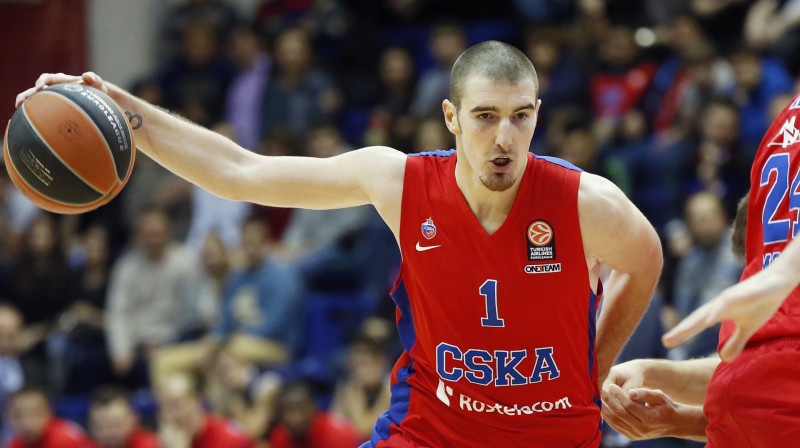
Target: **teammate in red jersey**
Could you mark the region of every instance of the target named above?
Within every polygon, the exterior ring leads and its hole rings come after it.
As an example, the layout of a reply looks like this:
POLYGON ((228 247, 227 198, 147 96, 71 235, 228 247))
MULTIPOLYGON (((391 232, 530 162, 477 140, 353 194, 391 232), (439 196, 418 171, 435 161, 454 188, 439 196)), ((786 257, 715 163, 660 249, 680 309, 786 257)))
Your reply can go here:
POLYGON ((255 443, 244 432, 240 427, 227 419, 209 414, 204 410, 202 402, 195 389, 194 383, 187 377, 179 375, 166 378, 163 383, 157 386, 157 396, 159 407, 160 426, 159 431, 161 441, 165 448, 183 447, 198 448, 255 448, 255 443))
POLYGON ((800 244, 794 240, 799 225, 800 193, 800 133, 795 126, 800 110, 800 94, 783 109, 773 122, 760 144, 751 172, 751 188, 747 203, 746 266, 740 283, 729 288, 686 318, 663 338, 666 345, 675 346, 712 325, 722 321, 718 349, 720 357, 682 362, 638 360, 619 366, 608 380, 622 387, 607 385, 604 395, 609 422, 639 439, 663 435, 682 436, 708 440, 708 447, 762 447, 795 446, 800 435, 800 421, 797 416, 800 360, 800 327, 796 314, 800 303, 800 274, 797 267, 800 263, 800 244), (683 406, 690 401, 704 403, 702 408, 683 406), (640 402, 650 403, 646 408, 640 402))
POLYGON ((444 120, 456 139, 456 149, 445 154, 411 157, 387 147, 369 147, 325 159, 297 157, 265 157, 246 151, 229 140, 155 108, 88 72, 82 76, 42 75, 34 87, 19 95, 17 104, 47 84, 81 81, 107 92, 124 110, 141 117, 143 124, 135 133, 139 148, 173 172, 222 197, 284 207, 331 209, 372 203, 394 233, 403 255, 402 275, 392 296, 397 303, 397 323, 405 351, 394 368, 391 407, 378 421, 368 447, 421 446, 519 447, 544 446, 597 447, 601 437, 598 386, 647 306, 662 265, 661 245, 653 228, 621 191, 608 181, 556 161, 534 158, 528 153, 540 106, 537 75, 530 61, 518 49, 494 40, 471 47, 458 58, 452 70, 450 99, 443 102, 444 120), (602 264, 612 268, 601 314, 596 320, 602 264))
POLYGON ((146 430, 139 425, 138 417, 128 402, 128 398, 124 391, 113 387, 104 387, 93 392, 89 413, 89 424, 90 430, 99 448, 157 448, 161 446, 156 435, 146 430))
POLYGON ((94 444, 79 426, 69 421, 54 417, 47 396, 41 389, 31 386, 26 386, 13 394, 9 403, 9 414, 14 435, 4 448, 95 448, 94 444))

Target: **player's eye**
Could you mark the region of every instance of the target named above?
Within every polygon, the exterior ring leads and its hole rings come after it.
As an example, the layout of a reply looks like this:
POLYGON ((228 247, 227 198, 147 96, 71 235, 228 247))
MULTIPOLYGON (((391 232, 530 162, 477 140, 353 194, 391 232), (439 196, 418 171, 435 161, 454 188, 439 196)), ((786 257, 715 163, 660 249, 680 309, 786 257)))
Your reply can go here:
POLYGON ((528 113, 524 112, 520 112, 516 114, 516 118, 520 120, 522 120, 528 118, 528 113))
POLYGON ((482 120, 486 120, 490 118, 491 118, 491 114, 487 113, 482 113, 478 115, 477 114, 477 118, 482 120))

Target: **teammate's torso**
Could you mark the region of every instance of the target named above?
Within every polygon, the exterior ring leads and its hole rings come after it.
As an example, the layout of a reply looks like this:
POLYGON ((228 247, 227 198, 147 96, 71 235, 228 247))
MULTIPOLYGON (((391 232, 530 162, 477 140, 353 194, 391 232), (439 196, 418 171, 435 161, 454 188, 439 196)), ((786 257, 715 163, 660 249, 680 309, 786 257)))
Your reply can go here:
MULTIPOLYGON (((773 262, 800 230, 800 121, 800 96, 796 96, 774 121, 761 142, 752 167, 751 173, 746 238, 746 253, 747 263, 742 276, 743 280, 759 272, 773 262)), ((751 338, 751 342, 770 338, 788 336, 800 336, 800 288, 793 291, 772 319, 751 338)), ((724 321, 720 334, 720 347, 733 333, 733 324, 724 321)))
POLYGON ((393 391, 393 429, 434 447, 465 446, 591 446, 599 441, 599 412, 594 371, 594 326, 597 301, 591 290, 578 219, 577 198, 580 172, 531 155, 514 204, 502 227, 488 236, 458 189, 454 175, 456 155, 448 154, 409 156, 405 173, 399 242, 403 256, 402 273, 393 296, 398 305, 400 335, 407 353, 396 364, 393 391), (407 402, 406 412, 401 412, 401 398, 407 402))

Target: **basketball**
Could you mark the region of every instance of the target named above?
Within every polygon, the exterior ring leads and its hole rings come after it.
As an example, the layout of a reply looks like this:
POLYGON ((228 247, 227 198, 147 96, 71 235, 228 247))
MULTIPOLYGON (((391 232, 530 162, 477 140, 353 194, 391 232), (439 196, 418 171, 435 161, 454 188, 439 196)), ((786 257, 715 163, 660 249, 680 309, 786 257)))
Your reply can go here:
POLYGON ((25 196, 41 208, 55 213, 72 214, 87 212, 107 203, 119 193, 130 176, 135 156, 135 147, 130 126, 121 110, 108 96, 93 88, 77 84, 57 84, 45 88, 27 99, 14 113, 6 130, 4 141, 4 158, 6 168, 12 181, 25 196))

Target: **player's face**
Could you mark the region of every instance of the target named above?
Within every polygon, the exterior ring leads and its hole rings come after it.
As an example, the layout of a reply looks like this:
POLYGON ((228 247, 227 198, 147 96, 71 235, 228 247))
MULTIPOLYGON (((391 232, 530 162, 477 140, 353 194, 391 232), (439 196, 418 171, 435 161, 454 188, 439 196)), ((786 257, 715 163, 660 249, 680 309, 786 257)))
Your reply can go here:
POLYGON ((499 83, 482 76, 477 75, 466 79, 461 104, 456 113, 454 104, 445 101, 445 115, 449 129, 455 134, 460 157, 465 157, 469 171, 488 189, 494 191, 503 191, 513 186, 524 170, 527 160, 527 155, 536 124, 540 102, 536 97, 536 89, 532 79, 527 78, 515 83, 499 83))

